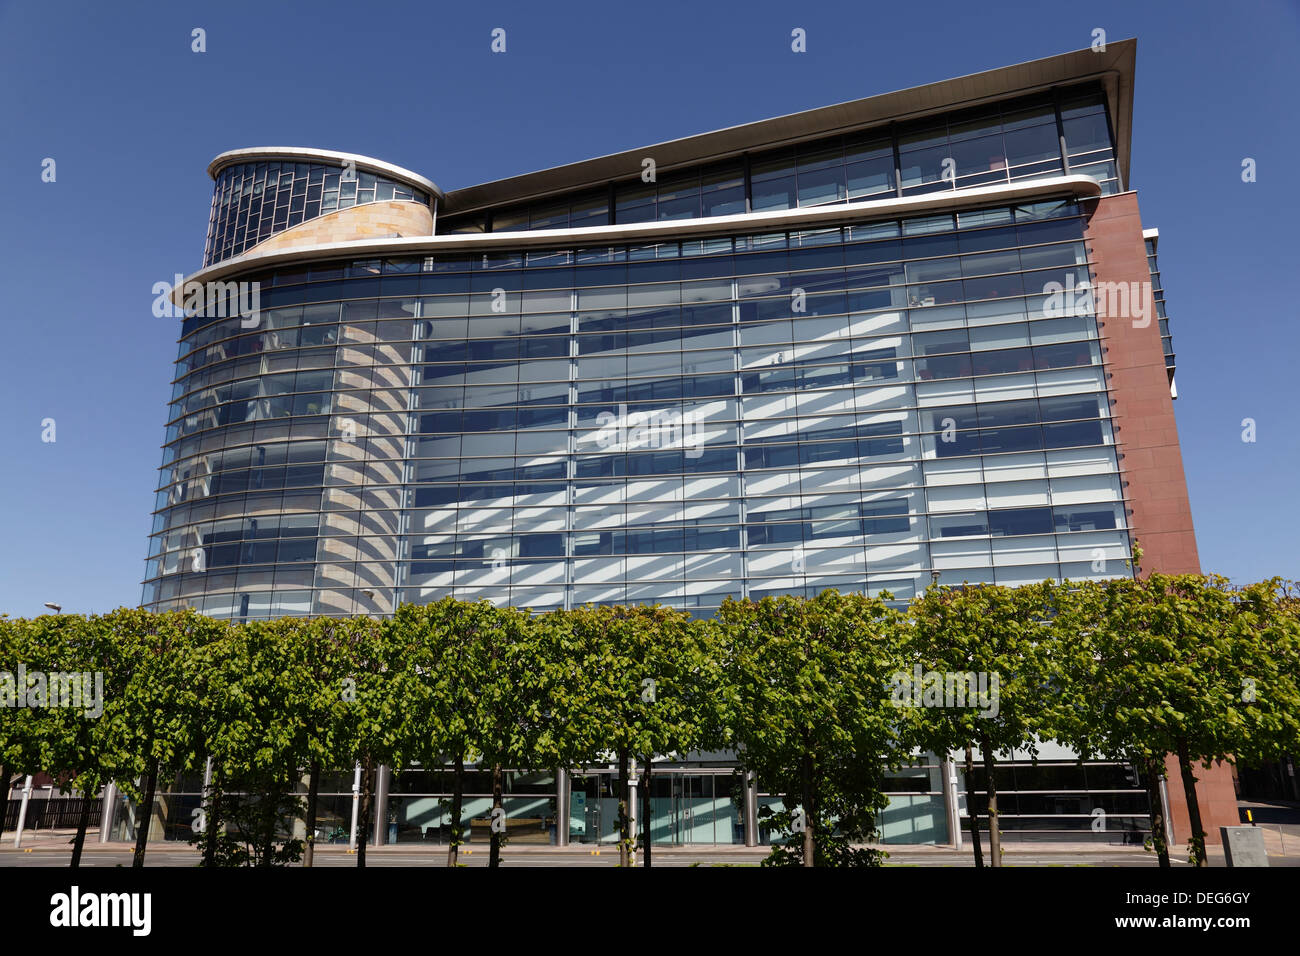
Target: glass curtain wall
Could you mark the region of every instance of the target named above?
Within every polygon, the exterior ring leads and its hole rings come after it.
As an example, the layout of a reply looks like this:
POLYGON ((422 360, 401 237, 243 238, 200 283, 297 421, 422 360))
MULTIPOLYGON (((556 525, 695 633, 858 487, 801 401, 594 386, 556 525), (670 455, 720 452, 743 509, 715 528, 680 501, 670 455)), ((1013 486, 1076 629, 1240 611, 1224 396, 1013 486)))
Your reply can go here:
POLYGON ((1081 284, 1089 279, 1081 210, 1072 202, 1047 202, 848 227, 643 245, 324 263, 266 275, 259 327, 193 317, 185 321, 144 593, 146 607, 185 606, 236 619, 294 614, 388 613, 399 601, 428 602, 447 595, 541 609, 595 603, 658 602, 708 616, 727 595, 814 594, 828 587, 910 597, 931 581, 1007 583, 1128 574, 1129 543, 1096 322, 1081 284))

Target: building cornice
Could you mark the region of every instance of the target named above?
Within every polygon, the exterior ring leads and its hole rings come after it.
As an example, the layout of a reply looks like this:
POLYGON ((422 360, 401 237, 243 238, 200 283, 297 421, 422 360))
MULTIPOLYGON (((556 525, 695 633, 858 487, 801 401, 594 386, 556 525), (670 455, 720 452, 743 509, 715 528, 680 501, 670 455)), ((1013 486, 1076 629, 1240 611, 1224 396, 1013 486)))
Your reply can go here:
MULTIPOLYGON (((1092 199, 1101 196, 1100 185, 1090 177, 1075 174, 912 196, 746 214, 579 228, 492 233, 397 237, 317 244, 269 251, 256 247, 236 257, 218 262, 185 278, 185 283, 218 281, 234 274, 286 264, 347 256, 366 257, 445 253, 477 254, 503 248, 552 248, 573 245, 603 245, 751 232, 777 231, 795 228, 824 228, 850 223, 934 212, 955 211, 980 206, 1069 195, 1077 199, 1092 199)), ((179 305, 176 287, 172 291, 172 301, 179 305)))
POLYGON ((555 195, 599 187, 640 175, 643 158, 653 158, 659 175, 671 174, 674 170, 730 159, 746 153, 799 144, 831 135, 853 133, 1048 90, 1095 81, 1104 88, 1114 129, 1115 156, 1123 184, 1128 184, 1137 39, 1131 38, 1108 42, 1102 50, 1088 48, 933 83, 644 146, 599 157, 448 191, 440 205, 442 214, 453 215, 509 204, 539 202, 555 195))
POLYGON ((224 152, 215 157, 207 167, 208 174, 215 180, 222 168, 239 163, 280 161, 305 162, 317 162, 340 166, 352 163, 358 170, 375 173, 418 189, 434 197, 443 197, 443 192, 432 180, 399 166, 367 156, 339 151, 301 147, 248 147, 224 152))

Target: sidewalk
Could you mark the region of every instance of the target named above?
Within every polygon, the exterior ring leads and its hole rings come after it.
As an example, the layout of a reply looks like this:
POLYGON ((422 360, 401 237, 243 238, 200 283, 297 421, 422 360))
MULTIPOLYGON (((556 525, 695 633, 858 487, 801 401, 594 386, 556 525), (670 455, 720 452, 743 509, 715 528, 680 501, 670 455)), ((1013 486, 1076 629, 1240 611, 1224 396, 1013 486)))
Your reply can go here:
MULTIPOLYGON (((1140 846, 1029 842, 1004 844, 1003 862, 1010 866, 1156 867, 1155 856, 1140 846)), ((518 866, 593 866, 616 865, 618 858, 617 844, 576 844, 565 847, 521 844, 504 847, 503 861, 518 866)), ((716 865, 756 866, 771 851, 768 846, 750 847, 731 845, 655 846, 652 860, 665 866, 716 865)), ((14 849, 10 832, 0 844, 0 866, 65 865, 71 852, 72 831, 26 832, 21 849, 14 849)), ((902 866, 972 867, 974 855, 968 842, 960 851, 945 845, 886 845, 877 847, 889 854, 885 865, 902 866)), ((446 860, 445 845, 399 844, 366 848, 367 864, 377 866, 442 866, 446 860)), ((99 843, 97 832, 88 835, 82 858, 87 865, 129 865, 133 847, 128 842, 99 843)), ((198 851, 186 843, 154 841, 147 848, 146 861, 152 866, 190 866, 197 862, 198 851)), ((340 844, 317 844, 316 857, 320 866, 354 866, 356 854, 340 844)), ((461 847, 461 862, 471 867, 487 864, 488 845, 470 844, 461 847)), ((1225 865, 1221 848, 1209 848, 1210 867, 1225 865)), ((1268 847, 1271 865, 1289 865, 1280 855, 1274 860, 1277 833, 1268 847)), ((1186 865, 1186 853, 1180 848, 1170 854, 1175 866, 1186 865)), ((989 858, 987 842, 983 846, 986 865, 989 858)), ((1299 855, 1291 857, 1292 865, 1300 865, 1299 855)))

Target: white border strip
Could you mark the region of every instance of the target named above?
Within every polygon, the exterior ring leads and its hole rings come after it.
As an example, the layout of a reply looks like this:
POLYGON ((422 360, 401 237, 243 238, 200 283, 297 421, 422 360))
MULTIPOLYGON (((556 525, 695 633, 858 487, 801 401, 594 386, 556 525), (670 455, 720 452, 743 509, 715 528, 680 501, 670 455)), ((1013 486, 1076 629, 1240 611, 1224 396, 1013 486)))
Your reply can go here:
POLYGON ((273 161, 278 160, 307 161, 318 160, 341 164, 352 162, 360 169, 380 174, 416 187, 434 196, 442 197, 444 193, 434 182, 414 172, 387 162, 360 154, 303 147, 249 147, 224 152, 215 157, 208 165, 207 172, 215 180, 220 170, 227 166, 245 162, 273 161))
MULTIPOLYGON (((1089 176, 1067 175, 1044 179, 870 201, 735 215, 583 228, 356 240, 258 252, 256 248, 193 273, 183 281, 204 283, 253 268, 266 268, 286 262, 348 256, 397 256, 415 253, 460 252, 471 254, 500 247, 529 248, 585 244, 615 244, 637 240, 663 240, 722 233, 776 231, 798 226, 817 228, 865 219, 896 217, 930 211, 956 210, 966 207, 1066 193, 1085 200, 1101 196, 1100 185, 1089 176)), ((172 301, 179 305, 176 295, 180 285, 171 291, 172 301)))

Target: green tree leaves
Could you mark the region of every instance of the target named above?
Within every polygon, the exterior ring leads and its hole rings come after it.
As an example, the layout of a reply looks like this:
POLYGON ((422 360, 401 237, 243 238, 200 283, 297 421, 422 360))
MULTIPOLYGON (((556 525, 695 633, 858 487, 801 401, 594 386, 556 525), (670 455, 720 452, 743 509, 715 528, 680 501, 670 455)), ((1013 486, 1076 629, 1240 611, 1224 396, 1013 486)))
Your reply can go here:
POLYGON ((906 756, 897 745, 899 712, 891 703, 886 688, 903 663, 899 651, 902 617, 882 600, 827 591, 815 598, 768 597, 760 601, 725 601, 713 623, 730 725, 742 765, 784 798, 786 811, 775 822, 790 835, 785 844, 774 851, 771 864, 879 863, 878 854, 851 850, 851 845, 875 839, 877 814, 887 805, 882 786, 884 771, 906 756))
MULTIPOLYGON (((727 602, 708 623, 664 607, 585 607, 542 614, 446 599, 424 606, 403 605, 390 620, 317 618, 231 624, 188 611, 155 614, 125 609, 99 616, 53 615, 0 622, 0 696, 14 695, 18 671, 99 675, 103 696, 89 708, 0 706, 0 764, 6 775, 47 770, 64 786, 90 794, 112 781, 141 809, 182 774, 201 774, 210 760, 213 783, 205 801, 204 862, 274 865, 311 857, 317 791, 322 772, 367 767, 361 827, 366 832, 376 768, 450 767, 453 772, 451 865, 457 862, 465 769, 475 764, 494 771, 494 816, 503 815, 502 771, 572 769, 614 761, 619 768, 621 863, 632 860, 631 764, 725 748, 785 805, 770 821, 785 837, 768 862, 775 865, 874 864, 880 857, 861 846, 876 839, 885 773, 919 750, 979 752, 990 772, 1000 755, 1054 738, 1081 753, 1131 762, 1142 770, 1158 814, 1157 787, 1167 755, 1176 754, 1192 818, 1194 857, 1204 854, 1193 776, 1196 764, 1224 760, 1259 762, 1300 751, 1300 605, 1294 585, 1276 579, 1238 588, 1219 577, 1150 575, 1147 579, 930 589, 903 611, 888 598, 836 593, 727 602)), ((990 836, 998 863, 996 773, 986 772, 990 836)), ((136 862, 143 863, 153 810, 138 812, 136 862)), ((500 863, 505 833, 493 827, 491 863, 500 863)), ((1166 862, 1159 816, 1154 818, 1151 843, 1166 862)))

